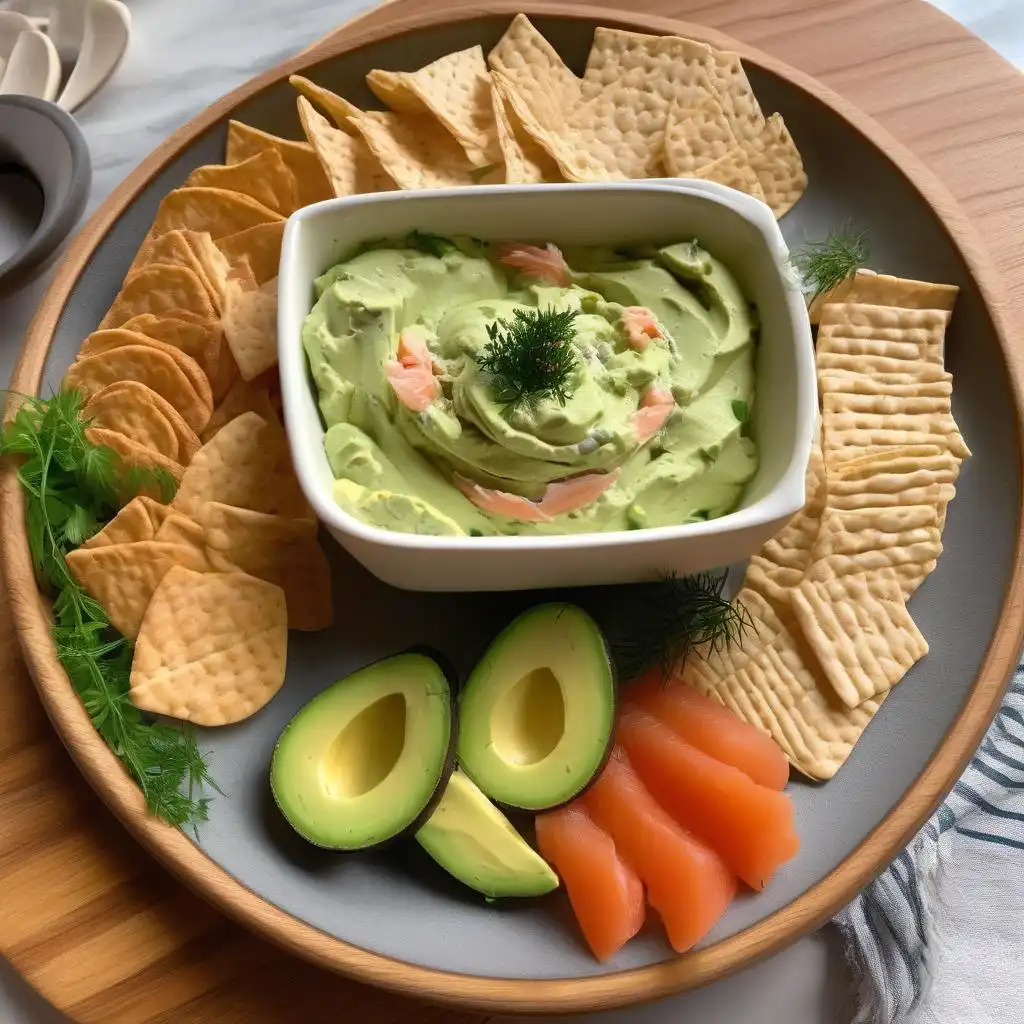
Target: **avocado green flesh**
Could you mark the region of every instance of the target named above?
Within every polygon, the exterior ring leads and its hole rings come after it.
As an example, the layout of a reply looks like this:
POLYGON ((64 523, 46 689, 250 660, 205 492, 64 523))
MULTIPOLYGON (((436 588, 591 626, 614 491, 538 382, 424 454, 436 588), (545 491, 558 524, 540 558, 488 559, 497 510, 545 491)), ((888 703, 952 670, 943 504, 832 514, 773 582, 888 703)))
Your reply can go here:
POLYGON ((522 897, 542 895, 558 887, 558 879, 550 867, 524 840, 505 817, 462 772, 455 770, 435 810, 416 834, 416 839, 437 863, 459 881, 488 897, 522 897))
POLYGON ((334 683, 305 705, 286 726, 275 748, 271 769, 271 784, 275 801, 293 828, 312 843, 327 848, 343 850, 365 849, 396 837, 416 823, 446 780, 451 767, 452 710, 450 691, 444 672, 431 658, 409 652, 374 663, 334 683))
POLYGON ((440 535, 558 534, 626 530, 716 518, 735 508, 758 465, 757 447, 734 412, 736 402, 754 408, 754 314, 729 270, 693 241, 655 249, 647 259, 626 260, 596 249, 570 253, 578 268, 569 287, 558 287, 511 273, 475 245, 454 244, 423 251, 395 241, 370 248, 334 266, 316 282, 317 299, 301 334, 326 428, 325 446, 336 481, 333 497, 346 511, 370 525, 395 531, 440 535), (479 363, 496 320, 513 321, 516 310, 575 310, 576 369, 567 401, 549 399, 512 411, 498 402, 479 363), (486 488, 538 500, 551 483, 584 474, 617 471, 616 482, 590 503, 540 522, 522 521, 476 507, 455 485, 457 475, 486 488), (422 413, 399 402, 385 369, 396 358, 400 331, 414 324, 423 336, 439 376, 440 394, 422 413), (640 438, 634 420, 649 389, 670 391, 676 404, 664 427, 651 438, 640 438), (638 351, 629 345, 620 321, 626 305, 651 308, 665 333, 638 351))
POLYGON ((506 805, 534 811, 565 804, 582 791, 602 766, 611 746, 616 707, 614 674, 603 636, 595 622, 581 609, 567 604, 546 604, 527 611, 508 626, 490 646, 468 680, 460 698, 460 733, 457 755, 462 768, 488 797, 506 805))

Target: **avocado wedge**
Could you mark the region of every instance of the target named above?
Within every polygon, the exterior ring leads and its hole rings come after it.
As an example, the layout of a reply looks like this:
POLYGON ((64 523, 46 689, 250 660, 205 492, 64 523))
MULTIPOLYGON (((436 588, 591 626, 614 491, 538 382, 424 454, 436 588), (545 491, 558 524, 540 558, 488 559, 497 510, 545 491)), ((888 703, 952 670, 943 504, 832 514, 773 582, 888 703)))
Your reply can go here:
POLYGON ((274 800, 293 828, 310 842, 329 849, 356 850, 376 846, 419 826, 444 788, 453 767, 453 721, 451 691, 444 671, 436 661, 420 652, 408 652, 373 663, 332 684, 299 710, 283 731, 274 750, 270 778, 274 800))
POLYGON ((544 810, 569 802, 585 788, 602 766, 611 747, 616 708, 615 674, 604 637, 594 620, 575 605, 554 603, 538 606, 520 615, 494 640, 466 683, 459 704, 461 726, 457 752, 461 767, 488 797, 505 805, 528 810, 544 810))
POLYGON ((456 770, 449 779, 445 792, 431 815, 416 835, 416 839, 437 863, 462 883, 490 898, 539 896, 558 888, 558 878, 545 861, 533 850, 505 817, 464 773, 456 770))

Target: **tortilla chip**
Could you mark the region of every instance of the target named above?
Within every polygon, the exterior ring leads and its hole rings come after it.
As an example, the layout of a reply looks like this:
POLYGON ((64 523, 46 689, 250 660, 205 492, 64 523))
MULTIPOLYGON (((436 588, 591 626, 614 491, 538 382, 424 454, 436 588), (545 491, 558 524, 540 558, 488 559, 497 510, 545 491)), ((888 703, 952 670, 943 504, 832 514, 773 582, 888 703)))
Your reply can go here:
POLYGON ((130 275, 100 325, 100 329, 114 328, 141 314, 164 315, 176 310, 189 310, 201 318, 213 320, 216 315, 208 290, 194 271, 181 265, 148 263, 130 275))
MULTIPOLYGON (((277 150, 295 178, 297 186, 297 203, 298 209, 332 197, 330 186, 316 157, 308 143, 283 139, 231 119, 228 124, 225 163, 230 165, 238 163, 269 148, 277 150)), ((241 225, 233 230, 240 231, 252 225, 241 225)), ((222 237, 214 233, 215 238, 222 237)))
POLYGON ((459 143, 474 166, 484 167, 502 163, 503 157, 498 141, 489 75, 481 46, 476 46, 448 54, 414 72, 370 72, 367 77, 368 86, 392 109, 406 111, 420 107, 433 114, 459 143))
POLYGON ((240 570, 280 586, 286 595, 289 628, 304 630, 326 629, 333 620, 330 569, 317 539, 317 523, 308 519, 291 519, 211 502, 200 508, 199 519, 204 530, 207 555, 212 566, 219 571, 240 570))
POLYGON ((122 543, 75 549, 67 555, 68 568, 75 579, 103 608, 111 624, 127 638, 134 639, 139 633, 145 612, 158 585, 168 571, 175 566, 183 566, 201 571, 203 567, 187 547, 150 540, 133 543, 122 543))
POLYGON ((298 186, 295 175, 285 163, 280 150, 276 148, 268 148, 233 164, 202 166, 194 170, 185 181, 184 187, 206 187, 222 189, 247 195, 265 207, 287 217, 298 208, 298 186))
POLYGON ((161 396, 178 411, 187 424, 198 434, 204 429, 212 412, 212 398, 207 384, 201 393, 195 381, 206 380, 197 364, 178 349, 152 342, 147 344, 121 346, 75 361, 64 376, 63 388, 78 390, 86 400, 108 385, 127 380, 139 381, 161 396))
POLYGON ((126 544, 155 539, 156 533, 169 512, 167 506, 147 496, 137 496, 129 502, 97 533, 80 545, 78 549, 84 549, 121 544, 126 544))
POLYGON ((855 708, 869 698, 881 696, 898 683, 910 668, 928 652, 928 645, 907 610, 899 579, 893 570, 885 569, 871 575, 855 574, 831 580, 803 582, 793 595, 794 611, 804 637, 817 657, 817 662, 838 696, 848 707, 855 708))
POLYGON ((295 518, 311 518, 312 514, 299 486, 292 467, 287 440, 279 423, 264 420, 253 412, 247 412, 230 421, 196 454, 185 473, 172 505, 174 510, 196 518, 204 504, 209 501, 295 518))
POLYGON ((258 225, 252 228, 218 239, 216 243, 218 248, 232 264, 237 265, 244 257, 250 266, 257 284, 261 285, 278 275, 284 226, 284 221, 278 223, 258 225))
POLYGON ((225 294, 225 308, 222 321, 225 338, 243 379, 251 381, 275 365, 278 359, 277 336, 277 278, 254 290, 230 281, 225 294))
POLYGON ((170 403, 142 383, 129 380, 109 385, 94 394, 84 407, 83 416, 91 425, 115 431, 183 466, 188 464, 200 445, 199 438, 170 403))
POLYGON ((825 508, 806 579, 814 581, 861 573, 870 575, 888 568, 895 570, 905 597, 909 597, 933 570, 942 551, 941 533, 938 527, 938 513, 934 504, 850 511, 825 508))
POLYGON ((298 113, 305 133, 330 181, 334 196, 341 196, 393 190, 395 186, 394 180, 388 175, 363 138, 357 135, 352 135, 332 126, 326 118, 319 114, 304 96, 298 96, 297 101, 298 113))
POLYGON ((511 184, 526 184, 563 181, 563 177, 557 165, 550 155, 525 129, 512 108, 503 97, 503 90, 510 87, 496 72, 492 77, 492 101, 494 108, 496 128, 504 166, 504 181, 511 184))
POLYGON ((167 572, 152 597, 138 634, 130 680, 130 699, 140 709, 210 726, 230 724, 248 717, 268 703, 284 682, 287 651, 287 617, 284 594, 278 587, 242 573, 201 573, 177 566, 167 572))
POLYGON ((210 187, 187 187, 172 191, 161 202, 149 236, 150 241, 169 231, 179 229, 208 233, 215 240, 261 224, 284 222, 282 216, 248 196, 236 192, 210 187))

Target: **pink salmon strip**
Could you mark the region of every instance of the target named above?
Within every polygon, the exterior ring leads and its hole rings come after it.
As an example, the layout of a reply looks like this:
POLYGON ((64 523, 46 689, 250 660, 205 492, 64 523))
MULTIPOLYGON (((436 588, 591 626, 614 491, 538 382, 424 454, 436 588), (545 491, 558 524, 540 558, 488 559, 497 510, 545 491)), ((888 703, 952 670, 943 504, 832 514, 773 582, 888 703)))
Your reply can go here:
POLYGON ((620 318, 620 322, 625 332, 628 346, 636 351, 644 351, 647 347, 650 339, 661 337, 661 333, 657 319, 652 311, 646 307, 640 306, 629 306, 624 308, 620 318))
POLYGON ((530 276, 564 287, 571 285, 571 272, 560 250, 550 242, 544 247, 521 243, 506 243, 498 248, 498 259, 503 264, 518 270, 530 276))
POLYGON ((660 430, 675 407, 675 403, 670 391, 660 386, 655 386, 648 390, 641 399, 640 407, 633 417, 633 425, 641 443, 647 440, 660 430))
POLYGON ((440 395, 440 385, 435 376, 436 368, 422 334, 413 326, 400 332, 396 359, 385 363, 385 373, 400 402, 413 411, 424 412, 440 395))

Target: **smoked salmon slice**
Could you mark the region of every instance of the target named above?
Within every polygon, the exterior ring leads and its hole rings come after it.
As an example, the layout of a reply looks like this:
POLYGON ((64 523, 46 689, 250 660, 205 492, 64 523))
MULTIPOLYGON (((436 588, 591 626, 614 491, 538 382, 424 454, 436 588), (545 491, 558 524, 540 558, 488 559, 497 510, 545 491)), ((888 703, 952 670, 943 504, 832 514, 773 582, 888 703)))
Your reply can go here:
POLYGON ((507 243, 498 247, 497 251, 499 262, 532 277, 563 287, 568 287, 571 283, 571 271, 560 250, 550 242, 544 247, 521 243, 507 243))
POLYGON ((550 522, 551 516, 544 512, 539 504, 519 495, 495 489, 485 488, 474 482, 456 475, 454 479, 455 484, 467 499, 484 512, 516 520, 530 522, 550 522))
POLYGON ((656 316, 649 308, 641 306, 629 306, 624 308, 619 320, 626 335, 628 346, 637 351, 642 351, 646 349, 650 340, 662 336, 656 316))
POLYGON ((537 841, 541 853, 553 866, 561 878, 583 935, 595 957, 603 962, 612 956, 640 930, 645 918, 644 890, 639 878, 621 859, 611 837, 594 822, 578 800, 569 806, 539 815, 535 821, 537 841))
POLYGON ((540 507, 547 515, 554 516, 579 509, 589 504, 615 484, 621 471, 617 468, 607 473, 591 473, 566 480, 553 482, 547 486, 540 507))
POLYGON ((399 401, 408 408, 417 412, 424 412, 440 395, 440 384, 435 375, 434 363, 422 334, 413 326, 400 332, 396 359, 385 363, 385 373, 399 401))
POLYGON ((627 705, 618 724, 617 740, 626 751, 635 770, 652 795, 678 823, 712 847, 732 870, 753 889, 763 889, 780 865, 793 857, 799 850, 792 805, 786 794, 755 784, 745 773, 712 757, 681 739, 674 731, 641 708, 627 705))
POLYGON ((673 948, 679 953, 689 949, 707 933, 725 912, 736 891, 737 879, 717 853, 683 829, 659 804, 640 780, 622 747, 617 743, 605 768, 579 800, 598 826, 611 835, 617 850, 645 885, 650 903, 660 915, 673 948))
POLYGON ((625 691, 628 700, 639 705, 670 728, 683 740, 707 754, 742 771, 757 784, 775 790, 784 790, 789 778, 789 764, 782 750, 775 741, 716 701, 676 678, 663 683, 660 670, 655 669, 625 691))
POLYGON ((641 399, 639 408, 632 418, 632 422, 638 438, 641 443, 647 440, 660 430, 675 407, 675 401, 670 391, 664 387, 654 386, 647 391, 641 399))

